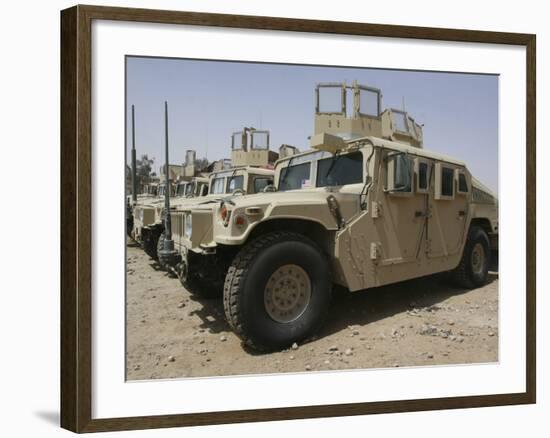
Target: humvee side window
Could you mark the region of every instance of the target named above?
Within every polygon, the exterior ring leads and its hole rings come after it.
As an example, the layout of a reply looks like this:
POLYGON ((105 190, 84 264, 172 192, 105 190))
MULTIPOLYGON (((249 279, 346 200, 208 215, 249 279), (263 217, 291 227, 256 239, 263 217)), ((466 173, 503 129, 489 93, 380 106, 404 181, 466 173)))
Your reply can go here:
POLYGON ((458 174, 458 192, 461 193, 468 193, 468 185, 466 179, 466 177, 464 173, 459 171, 458 174))
POLYGON ((212 182, 212 188, 211 193, 214 194, 223 194, 225 191, 225 185, 224 183, 225 179, 224 177, 220 177, 218 178, 214 178, 212 182))
POLYGON ((436 163, 435 199, 441 200, 450 200, 454 199, 455 177, 455 169, 451 167, 445 165, 441 163, 436 163))
POLYGON ((243 189, 244 179, 244 175, 238 175, 240 176, 235 176, 228 179, 227 184, 227 188, 226 193, 231 193, 238 189, 243 189))
POLYGON ((309 185, 310 181, 311 162, 307 162, 302 164, 294 165, 281 169, 279 181, 279 185, 278 190, 282 191, 300 189, 306 185, 309 185))
POLYGON ((350 184, 363 183, 363 157, 361 151, 348 154, 338 155, 328 158, 322 159, 318 161, 317 176, 316 187, 334 186, 338 186, 350 184))
POLYGON ((388 188, 387 190, 392 193, 396 193, 411 194, 413 191, 412 179, 413 173, 413 162, 407 154, 401 153, 396 153, 392 155, 389 155, 388 160, 387 174, 388 188))
POLYGON ((192 195, 193 193, 194 183, 188 183, 185 190, 185 195, 192 195))
POLYGON ((428 170, 429 166, 427 162, 419 161, 418 164, 417 177, 418 175, 418 188, 417 186, 418 191, 427 191, 428 189, 428 170))
POLYGON ((454 193, 453 192, 454 169, 444 167, 442 168, 441 187, 441 196, 447 196, 452 197, 454 193))
POLYGON ((263 191, 265 187, 266 187, 271 184, 273 184, 273 180, 271 178, 265 177, 256 177, 254 180, 254 193, 258 193, 263 191))

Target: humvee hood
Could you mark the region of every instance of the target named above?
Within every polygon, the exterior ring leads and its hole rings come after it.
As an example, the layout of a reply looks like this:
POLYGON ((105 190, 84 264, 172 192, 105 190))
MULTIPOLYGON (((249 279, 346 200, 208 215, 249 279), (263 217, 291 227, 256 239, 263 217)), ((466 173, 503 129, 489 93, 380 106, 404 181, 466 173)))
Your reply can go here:
POLYGON ((348 193, 344 194, 334 191, 315 189, 310 190, 304 189, 290 191, 262 193, 244 196, 235 196, 227 199, 232 208, 244 208, 252 206, 269 204, 274 205, 282 203, 286 205, 291 204, 297 204, 301 205, 312 204, 327 204, 327 197, 331 194, 338 197, 358 198, 358 194, 352 194, 348 193), (234 202, 234 207, 230 204, 234 202))
POLYGON ((229 199, 226 205, 228 209, 238 214, 252 215, 250 221, 273 219, 285 219, 289 218, 313 221, 321 224, 328 229, 338 229, 338 225, 335 211, 331 211, 327 199, 332 195, 336 201, 341 217, 347 221, 360 211, 360 196, 356 193, 342 193, 336 190, 322 189, 303 189, 295 191, 274 192, 245 196, 237 196, 229 199))

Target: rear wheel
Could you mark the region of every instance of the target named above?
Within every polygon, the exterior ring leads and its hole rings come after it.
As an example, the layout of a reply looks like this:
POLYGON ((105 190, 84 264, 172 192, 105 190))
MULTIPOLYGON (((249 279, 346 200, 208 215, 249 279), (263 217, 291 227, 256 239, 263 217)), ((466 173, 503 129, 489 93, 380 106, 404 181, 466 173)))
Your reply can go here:
POLYGON ((483 286, 487 282, 488 274, 488 270, 490 262, 490 243, 486 232, 481 227, 473 226, 469 231, 462 258, 457 268, 451 272, 451 277, 454 283, 461 287, 470 288, 483 286))
POLYGON ((227 272, 224 287, 224 308, 227 320, 235 332, 247 345, 260 350, 269 350, 283 348, 313 335, 325 318, 330 304, 332 287, 328 260, 318 247, 309 239, 299 234, 287 232, 273 232, 260 237, 246 246, 237 254, 227 272))

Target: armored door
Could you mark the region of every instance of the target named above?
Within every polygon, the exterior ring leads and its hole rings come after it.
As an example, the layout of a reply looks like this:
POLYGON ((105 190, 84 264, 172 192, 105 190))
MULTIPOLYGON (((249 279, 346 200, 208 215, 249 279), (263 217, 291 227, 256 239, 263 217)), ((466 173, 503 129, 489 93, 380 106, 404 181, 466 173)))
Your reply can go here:
POLYGON ((380 169, 380 182, 385 182, 377 192, 377 197, 374 208, 378 209, 378 216, 374 222, 377 238, 376 256, 379 273, 383 273, 385 266, 390 268, 400 265, 416 262, 421 254, 424 242, 423 236, 426 219, 426 196, 425 192, 419 193, 415 186, 415 160, 413 156, 403 153, 390 153, 382 158, 380 169))
POLYGON ((469 219, 468 201, 470 182, 470 177, 463 167, 443 162, 437 162, 432 165, 433 173, 432 183, 430 187, 428 231, 427 236, 427 254, 430 259, 444 257, 456 260, 461 254, 462 246, 465 240, 466 226, 469 219))

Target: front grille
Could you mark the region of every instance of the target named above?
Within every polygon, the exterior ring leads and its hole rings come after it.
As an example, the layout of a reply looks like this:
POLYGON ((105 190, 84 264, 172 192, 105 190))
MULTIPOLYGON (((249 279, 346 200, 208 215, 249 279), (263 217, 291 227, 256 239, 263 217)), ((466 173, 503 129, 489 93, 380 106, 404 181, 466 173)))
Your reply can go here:
POLYGON ((173 235, 181 238, 184 234, 185 216, 183 213, 172 213, 171 216, 172 229, 172 233, 173 235))

